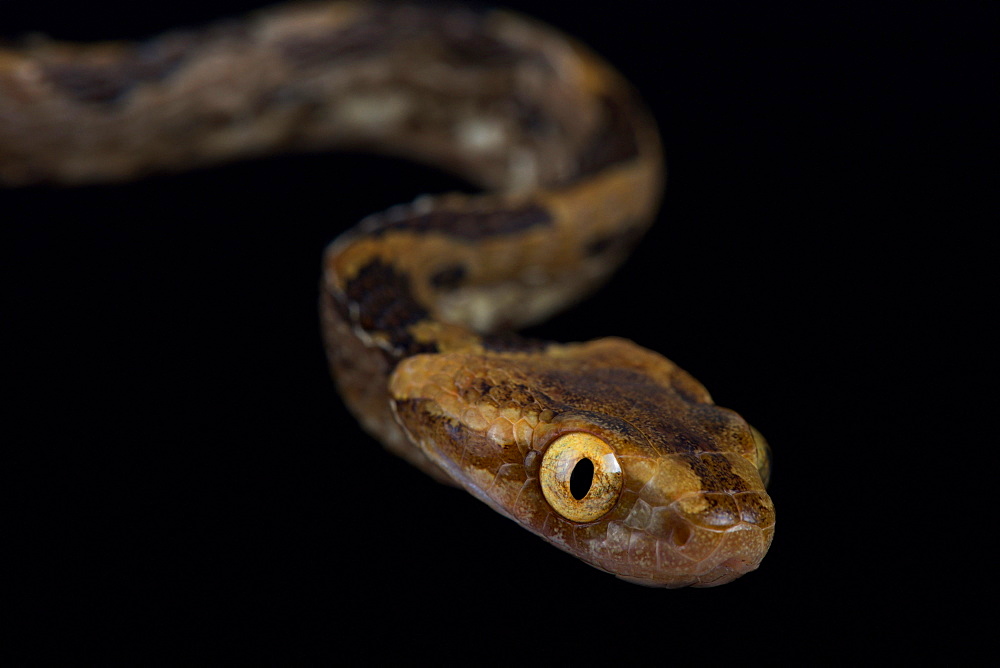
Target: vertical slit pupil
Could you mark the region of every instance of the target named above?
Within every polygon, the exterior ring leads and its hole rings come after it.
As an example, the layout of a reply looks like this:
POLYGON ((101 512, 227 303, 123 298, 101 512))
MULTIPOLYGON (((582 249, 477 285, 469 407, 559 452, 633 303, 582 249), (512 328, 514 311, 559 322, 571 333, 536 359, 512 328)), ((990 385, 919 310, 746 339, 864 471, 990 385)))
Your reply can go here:
POLYGON ((589 492, 592 484, 595 470, 593 462, 588 458, 584 458, 577 462, 570 475, 570 491, 573 497, 577 500, 582 500, 589 492))

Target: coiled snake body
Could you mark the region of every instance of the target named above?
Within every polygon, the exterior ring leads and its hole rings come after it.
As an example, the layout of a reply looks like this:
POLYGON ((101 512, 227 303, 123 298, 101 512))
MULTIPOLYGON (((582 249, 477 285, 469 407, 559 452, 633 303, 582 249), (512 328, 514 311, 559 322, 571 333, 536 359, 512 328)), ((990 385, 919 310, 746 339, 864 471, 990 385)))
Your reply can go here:
POLYGON ((334 241, 326 252, 320 302, 328 353, 339 389, 352 412, 385 446, 440 481, 463 487, 499 512, 588 563, 637 583, 666 587, 719 585, 757 567, 772 540, 775 510, 765 491, 769 455, 763 438, 734 412, 715 406, 704 387, 668 359, 620 338, 573 344, 528 341, 503 332, 541 320, 603 281, 643 232, 655 213, 662 184, 662 162, 655 128, 629 87, 615 71, 575 42, 527 19, 501 12, 449 7, 344 2, 283 6, 240 21, 196 31, 171 33, 146 42, 75 45, 47 42, 0 50, 0 179, 9 184, 111 181, 279 150, 351 147, 398 154, 446 167, 483 186, 488 194, 426 197, 366 219, 334 241))

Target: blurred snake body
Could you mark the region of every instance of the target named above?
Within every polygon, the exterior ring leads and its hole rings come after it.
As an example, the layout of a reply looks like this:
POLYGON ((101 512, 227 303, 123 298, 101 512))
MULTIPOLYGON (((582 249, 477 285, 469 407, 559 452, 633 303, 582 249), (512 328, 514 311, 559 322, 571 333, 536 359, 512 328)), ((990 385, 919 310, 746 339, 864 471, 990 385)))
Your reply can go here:
POLYGON ((500 11, 451 6, 341 2, 283 6, 209 28, 169 33, 142 43, 69 44, 40 40, 0 48, 0 180, 9 185, 114 181, 278 151, 350 148, 402 155, 451 170, 484 188, 485 194, 429 196, 369 217, 336 239, 325 254, 320 304, 328 354, 338 387, 351 411, 387 448, 439 480, 465 489, 505 516, 593 566, 640 584, 671 587, 721 585, 758 566, 772 541, 775 511, 765 488, 769 464, 766 442, 737 413, 714 405, 705 388, 666 358, 621 338, 566 344, 526 340, 508 332, 547 317, 599 284, 621 262, 655 215, 664 177, 657 130, 628 84, 611 68, 575 41, 530 20, 500 11))

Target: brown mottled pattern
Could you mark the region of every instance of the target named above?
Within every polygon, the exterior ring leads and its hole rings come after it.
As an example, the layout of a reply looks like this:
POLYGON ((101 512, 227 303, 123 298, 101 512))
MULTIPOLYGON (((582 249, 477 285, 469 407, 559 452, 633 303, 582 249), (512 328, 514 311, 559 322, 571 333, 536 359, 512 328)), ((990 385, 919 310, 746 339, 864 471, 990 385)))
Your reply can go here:
POLYGON ((552 544, 621 579, 653 586, 714 586, 757 568, 774 535, 774 508, 761 478, 769 473, 768 445, 737 413, 715 406, 705 388, 667 359, 626 340, 610 338, 568 345, 528 340, 498 328, 535 323, 586 294, 608 276, 653 219, 662 188, 663 168, 656 128, 629 84, 585 47, 553 30, 504 12, 406 3, 323 2, 278 7, 220 26, 164 36, 141 44, 77 45, 42 41, 26 48, 0 48, 0 182, 15 185, 42 182, 69 184, 112 181, 279 151, 325 148, 362 148, 424 160, 492 191, 482 195, 439 195, 375 214, 335 240, 324 257, 321 311, 328 357, 342 397, 353 414, 385 447, 443 483, 459 486, 552 544), (593 521, 571 521, 546 500, 549 444, 577 431, 590 436, 561 439, 560 452, 577 440, 603 443, 593 464, 614 463, 610 510, 593 521))
POLYGON ((384 52, 383 43, 387 40, 413 39, 430 40, 441 50, 443 59, 459 62, 472 60, 480 67, 510 67, 513 61, 525 57, 525 53, 513 48, 487 33, 482 23, 485 15, 472 9, 455 5, 441 6, 437 13, 420 11, 415 8, 394 9, 384 5, 374 5, 363 17, 349 25, 318 34, 293 35, 280 41, 279 46, 283 55, 296 66, 304 68, 321 67, 328 63, 350 57, 378 59, 384 52))
POLYGON ((160 82, 169 76, 204 45, 225 39, 245 39, 246 35, 243 27, 235 23, 222 23, 202 33, 172 33, 144 43, 129 45, 113 58, 77 59, 54 58, 40 65, 44 79, 52 84, 60 93, 79 102, 105 104, 114 103, 139 85, 160 82))

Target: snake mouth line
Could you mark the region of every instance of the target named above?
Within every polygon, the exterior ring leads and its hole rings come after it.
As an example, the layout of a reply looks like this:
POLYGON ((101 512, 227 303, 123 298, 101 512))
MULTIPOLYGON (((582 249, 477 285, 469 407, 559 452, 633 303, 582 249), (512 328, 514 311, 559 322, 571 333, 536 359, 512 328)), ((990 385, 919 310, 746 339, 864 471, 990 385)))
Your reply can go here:
POLYGON ((751 561, 738 557, 732 557, 719 564, 705 575, 699 576, 697 583, 693 584, 694 587, 712 587, 728 583, 744 575, 757 569, 759 565, 759 561, 751 561))

